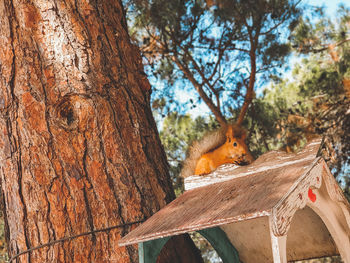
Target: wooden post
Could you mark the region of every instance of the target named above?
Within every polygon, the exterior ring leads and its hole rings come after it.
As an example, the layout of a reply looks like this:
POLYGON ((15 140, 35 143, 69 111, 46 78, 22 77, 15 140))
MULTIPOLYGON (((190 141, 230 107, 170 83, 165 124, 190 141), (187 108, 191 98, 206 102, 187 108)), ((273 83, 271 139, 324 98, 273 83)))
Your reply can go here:
POLYGON ((325 224, 335 243, 341 256, 342 260, 346 263, 350 263, 350 244, 349 231, 345 230, 347 226, 346 217, 343 212, 349 213, 349 211, 345 211, 340 207, 339 203, 331 199, 328 192, 326 187, 324 185, 319 189, 313 189, 316 199, 314 202, 308 202, 308 206, 314 210, 316 214, 320 217, 325 224))
MULTIPOLYGON (((216 251, 224 263, 240 263, 238 253, 234 246, 233 246, 223 230, 218 227, 213 228, 205 229, 198 231, 202 236, 208 240, 208 241, 216 251)), ((139 243, 138 247, 139 251, 139 263, 155 263, 163 247, 168 241, 171 237, 166 237, 158 239, 139 243)))
POLYGON ((270 232, 272 249, 273 257, 273 262, 276 263, 287 263, 286 244, 287 239, 287 235, 281 236, 276 236, 273 232, 272 223, 273 217, 270 216, 269 220, 270 224, 270 232))
POLYGON ((224 263, 240 263, 238 252, 231 242, 228 238, 226 234, 221 228, 217 227, 213 228, 205 229, 197 231, 202 235, 202 236, 208 240, 208 241, 216 251, 224 263))
POLYGON ((170 238, 171 237, 165 237, 167 238, 162 238, 154 240, 139 243, 138 247, 139 253, 139 263, 155 263, 157 260, 159 254, 166 243, 170 238))

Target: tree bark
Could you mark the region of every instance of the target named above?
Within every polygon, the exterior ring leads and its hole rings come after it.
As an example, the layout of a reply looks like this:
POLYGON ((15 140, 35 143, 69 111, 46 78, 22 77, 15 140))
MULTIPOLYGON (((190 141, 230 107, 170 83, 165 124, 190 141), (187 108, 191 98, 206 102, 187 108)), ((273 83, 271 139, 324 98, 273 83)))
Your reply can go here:
MULTIPOLYGON (((31 248, 70 236, 123 224, 144 220, 175 198, 168 172, 168 165, 149 106, 150 86, 144 73, 138 49, 130 43, 121 2, 112 0, 98 1, 74 0, 36 0, 30 1, 0 0, 0 172, 5 203, 6 232, 10 257, 31 248)), ((16 260, 20 262, 138 262, 136 246, 118 247, 118 240, 138 224, 127 226, 99 232, 47 246, 19 256, 16 260)), ((162 262, 196 262, 201 260, 191 241, 184 237, 181 242, 175 242, 176 249, 170 247, 163 257, 162 262)))

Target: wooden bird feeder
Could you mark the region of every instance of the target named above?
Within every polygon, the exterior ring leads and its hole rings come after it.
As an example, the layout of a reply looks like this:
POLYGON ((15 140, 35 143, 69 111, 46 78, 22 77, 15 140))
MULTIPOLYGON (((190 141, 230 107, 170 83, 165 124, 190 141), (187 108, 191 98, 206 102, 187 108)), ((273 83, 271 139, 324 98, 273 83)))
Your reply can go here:
POLYGON ((321 148, 321 139, 309 143, 301 152, 290 154, 273 150, 263 155, 250 165, 238 167, 230 164, 223 165, 207 176, 193 176, 185 179, 186 192, 151 217, 119 241, 120 246, 139 243, 139 261, 143 263, 155 263, 161 249, 171 236, 196 231, 203 235, 212 245, 224 262, 242 262, 246 263, 267 262, 284 262, 339 255, 345 263, 350 263, 350 206, 322 157, 318 156, 321 148))

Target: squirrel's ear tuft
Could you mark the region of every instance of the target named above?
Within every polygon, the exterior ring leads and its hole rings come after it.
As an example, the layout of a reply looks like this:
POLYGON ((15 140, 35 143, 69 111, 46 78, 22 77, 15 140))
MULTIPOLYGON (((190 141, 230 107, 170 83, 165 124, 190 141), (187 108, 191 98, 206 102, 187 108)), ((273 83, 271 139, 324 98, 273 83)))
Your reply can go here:
POLYGON ((244 131, 242 131, 241 138, 243 140, 245 140, 247 136, 247 133, 244 131))
POLYGON ((233 129, 231 125, 229 125, 226 130, 226 138, 229 139, 234 137, 234 133, 233 129))
POLYGON ((231 133, 232 137, 238 138, 244 140, 246 139, 246 133, 245 129, 244 129, 240 126, 233 124, 232 126, 228 126, 230 127, 232 132, 231 133))

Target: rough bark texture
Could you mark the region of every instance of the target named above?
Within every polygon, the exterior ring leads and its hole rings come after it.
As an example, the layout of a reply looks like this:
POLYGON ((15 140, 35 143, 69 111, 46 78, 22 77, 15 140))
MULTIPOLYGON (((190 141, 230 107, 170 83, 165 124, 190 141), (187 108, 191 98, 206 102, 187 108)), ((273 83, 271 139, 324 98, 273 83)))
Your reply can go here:
MULTIPOLYGON (((161 146, 149 105, 150 86, 143 71, 138 49, 129 42, 123 10, 120 2, 111 0, 99 1, 77 0, 73 1, 35 0, 31 1, 9 0, 0 0, 0 172, 5 203, 7 236, 10 256, 33 247, 66 237, 98 229, 145 219, 174 198, 164 152, 161 146)), ((117 240, 136 225, 93 234, 39 249, 21 256, 17 260, 21 262, 137 262, 137 247, 118 247, 117 240)), ((196 251, 186 237, 178 248, 169 250, 163 258, 163 262, 180 262, 182 257, 186 257, 188 262, 195 262, 196 251)))

